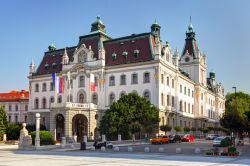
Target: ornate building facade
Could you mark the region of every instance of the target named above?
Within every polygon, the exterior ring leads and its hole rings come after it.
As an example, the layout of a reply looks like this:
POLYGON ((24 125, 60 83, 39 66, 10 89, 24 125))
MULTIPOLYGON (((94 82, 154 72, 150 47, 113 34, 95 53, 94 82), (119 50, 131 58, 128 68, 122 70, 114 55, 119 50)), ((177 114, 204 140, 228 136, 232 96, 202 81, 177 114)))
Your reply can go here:
POLYGON ((41 123, 44 123, 51 131, 57 139, 62 136, 71 137, 76 134, 80 142, 84 134, 90 137, 97 137, 99 122, 102 116, 112 103, 117 100, 123 95, 133 92, 148 99, 153 104, 159 108, 160 125, 167 124, 174 126, 178 125, 184 127, 205 127, 218 124, 220 115, 224 112, 225 102, 223 86, 215 81, 215 73, 210 73, 207 79, 207 64, 206 55, 199 50, 194 31, 191 22, 186 33, 185 45, 180 55, 176 49, 173 53, 168 42, 162 43, 160 36, 161 26, 156 22, 151 25, 151 32, 138 34, 112 39, 106 32, 105 25, 98 16, 97 19, 91 26, 91 33, 80 37, 77 46, 58 49, 53 45, 49 45, 49 50, 45 53, 41 62, 37 69, 33 61, 30 66, 29 80, 32 90, 30 94, 28 120, 29 123, 34 123, 34 117, 35 113, 39 112, 42 118, 41 123), (55 87, 51 77, 52 72, 63 77, 64 83, 64 88, 63 92, 59 94, 55 92, 55 87), (94 73, 95 91, 90 91, 90 75, 94 73))
POLYGON ((24 90, 18 91, 12 90, 14 91, 12 91, 5 93, 0 93, 0 106, 3 106, 6 112, 7 119, 9 123, 20 123, 27 122, 27 116, 29 101, 29 92, 24 90))

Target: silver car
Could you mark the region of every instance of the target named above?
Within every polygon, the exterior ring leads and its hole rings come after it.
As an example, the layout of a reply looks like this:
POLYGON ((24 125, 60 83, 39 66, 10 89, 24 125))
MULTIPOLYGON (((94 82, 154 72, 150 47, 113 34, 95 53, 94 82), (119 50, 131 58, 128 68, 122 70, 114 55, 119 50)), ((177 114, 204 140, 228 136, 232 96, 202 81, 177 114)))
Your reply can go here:
POLYGON ((213 140, 213 146, 220 146, 221 145, 221 141, 224 139, 229 138, 230 140, 230 137, 228 136, 220 136, 222 137, 218 137, 213 140))

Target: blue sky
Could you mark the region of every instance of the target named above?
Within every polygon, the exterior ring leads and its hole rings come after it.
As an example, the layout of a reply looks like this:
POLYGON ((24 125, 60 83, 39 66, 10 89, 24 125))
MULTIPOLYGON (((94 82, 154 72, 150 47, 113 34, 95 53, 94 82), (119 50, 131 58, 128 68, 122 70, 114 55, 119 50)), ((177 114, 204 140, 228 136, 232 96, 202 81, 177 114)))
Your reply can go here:
POLYGON ((250 78, 248 73, 250 64, 250 1, 246 0, 211 0, 207 1, 195 0, 177 0, 173 1, 163 0, 154 1, 144 0, 98 0, 85 1, 71 0, 56 0, 52 1, 46 0, 35 1, 27 0, 6 0, 0 2, 0 54, 1 62, 0 69, 1 73, 0 86, 0 92, 6 92, 13 89, 28 89, 28 67, 32 58, 35 60, 36 66, 38 66, 49 44, 54 43, 59 48, 76 45, 78 41, 78 37, 89 33, 91 23, 96 20, 96 16, 100 15, 103 21, 106 25, 107 33, 114 38, 129 35, 135 33, 149 32, 151 25, 156 18, 162 27, 161 36, 163 41, 169 41, 173 51, 177 46, 180 53, 184 47, 185 35, 189 21, 189 17, 192 16, 192 21, 196 35, 200 50, 205 51, 207 55, 208 65, 208 72, 212 71, 216 73, 216 78, 224 85, 226 92, 233 91, 232 86, 236 86, 238 90, 245 91, 250 94, 250 78))

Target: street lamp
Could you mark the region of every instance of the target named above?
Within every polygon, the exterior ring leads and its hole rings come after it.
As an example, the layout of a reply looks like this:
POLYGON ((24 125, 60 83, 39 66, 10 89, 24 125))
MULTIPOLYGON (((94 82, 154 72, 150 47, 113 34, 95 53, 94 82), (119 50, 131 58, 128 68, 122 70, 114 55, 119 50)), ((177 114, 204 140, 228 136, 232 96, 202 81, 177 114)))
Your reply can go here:
MULTIPOLYGON (((237 109, 237 102, 236 98, 237 100, 236 95, 236 87, 232 87, 235 91, 235 108, 234 112, 236 113, 237 109)), ((233 141, 234 144, 232 145, 235 145, 235 143, 232 139, 233 139, 233 131, 231 137, 231 141, 233 141)))

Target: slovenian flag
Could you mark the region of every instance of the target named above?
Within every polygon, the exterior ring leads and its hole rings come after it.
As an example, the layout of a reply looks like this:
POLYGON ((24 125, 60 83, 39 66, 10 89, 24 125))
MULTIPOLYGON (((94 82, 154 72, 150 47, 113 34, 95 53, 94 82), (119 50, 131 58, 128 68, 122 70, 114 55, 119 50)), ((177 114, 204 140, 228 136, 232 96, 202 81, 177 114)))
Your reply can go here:
POLYGON ((55 88, 56 75, 56 73, 52 73, 52 81, 55 88))
POLYGON ((95 91, 95 81, 94 74, 90 74, 90 89, 92 92, 95 91))

